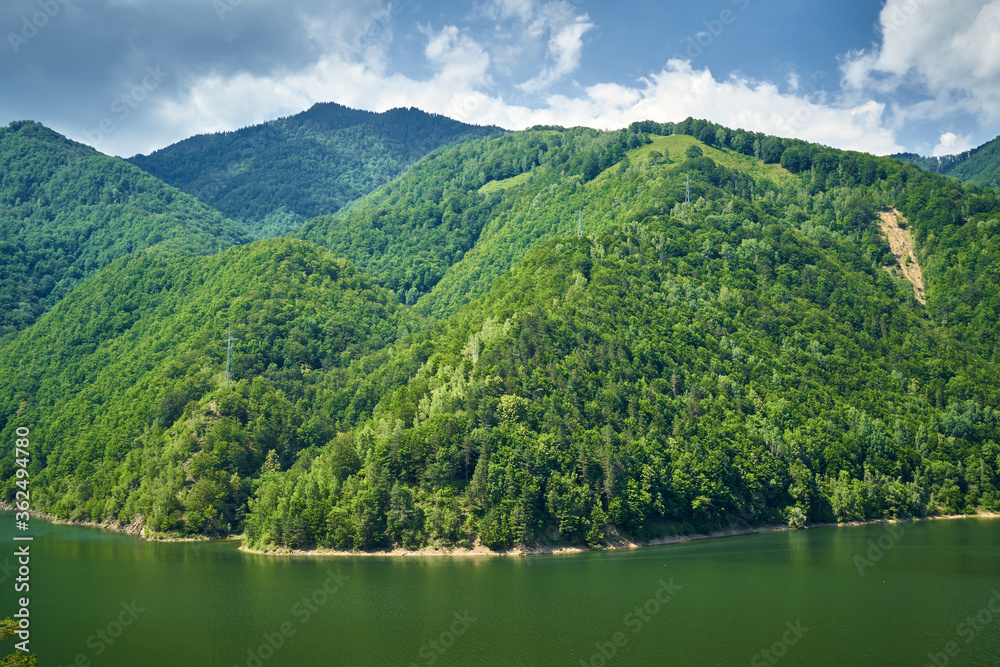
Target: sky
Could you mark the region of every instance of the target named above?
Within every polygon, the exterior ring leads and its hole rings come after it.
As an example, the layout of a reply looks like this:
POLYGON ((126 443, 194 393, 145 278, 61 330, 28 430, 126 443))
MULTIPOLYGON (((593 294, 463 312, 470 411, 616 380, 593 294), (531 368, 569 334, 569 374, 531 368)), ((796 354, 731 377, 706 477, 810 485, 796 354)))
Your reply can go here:
POLYGON ((704 2, 661 0, 473 0, 465 3, 433 0, 1 0, 0 19, 0 127, 14 120, 32 119, 110 155, 147 153, 199 133, 227 131, 300 112, 321 101, 376 111, 412 106, 467 122, 518 130, 541 123, 616 129, 638 120, 679 121, 691 116, 739 128, 801 138, 836 147, 885 154, 907 151, 928 155, 953 155, 1000 135, 1000 0, 711 0, 704 2))

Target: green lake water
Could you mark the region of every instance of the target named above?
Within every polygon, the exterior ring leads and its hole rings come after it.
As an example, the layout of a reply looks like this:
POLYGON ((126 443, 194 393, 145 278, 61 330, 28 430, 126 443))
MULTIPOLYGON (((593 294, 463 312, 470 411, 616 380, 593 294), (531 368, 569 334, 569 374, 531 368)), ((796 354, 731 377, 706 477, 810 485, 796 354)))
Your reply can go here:
MULTIPOLYGON (((152 543, 97 529, 31 521, 30 645, 45 667, 76 665, 147 667, 202 666, 239 667, 338 665, 826 665, 1000 665, 1000 519, 970 519, 787 531, 633 550, 530 557, 267 557, 238 552, 236 543, 152 543)), ((1 615, 16 613, 14 517, 0 513, 1 615)))

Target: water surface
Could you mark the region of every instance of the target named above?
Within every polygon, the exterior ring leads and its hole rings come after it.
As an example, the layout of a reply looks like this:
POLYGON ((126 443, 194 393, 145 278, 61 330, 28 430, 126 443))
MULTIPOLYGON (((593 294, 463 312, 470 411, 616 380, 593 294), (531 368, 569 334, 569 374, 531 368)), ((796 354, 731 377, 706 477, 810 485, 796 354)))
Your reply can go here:
MULTIPOLYGON (((1000 660, 1000 519, 968 519, 779 532, 624 551, 529 557, 276 557, 239 553, 236 543, 152 543, 98 529, 31 521, 31 645, 44 667, 64 665, 242 667, 332 665, 920 665, 947 658, 948 665, 993 665, 1000 660)), ((0 565, 14 562, 13 515, 0 513, 0 565)), ((14 613, 14 572, 0 568, 2 615, 14 613)))

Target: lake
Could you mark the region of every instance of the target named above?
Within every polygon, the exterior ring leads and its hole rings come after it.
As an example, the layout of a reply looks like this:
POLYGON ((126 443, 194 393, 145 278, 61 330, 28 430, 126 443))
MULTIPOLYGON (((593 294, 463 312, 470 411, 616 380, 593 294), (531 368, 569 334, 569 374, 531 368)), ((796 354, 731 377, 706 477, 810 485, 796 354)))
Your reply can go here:
MULTIPOLYGON (((1000 660, 1000 519, 965 519, 776 532, 632 550, 529 557, 276 557, 239 553, 236 543, 151 543, 99 529, 31 521, 31 648, 41 656, 41 667, 73 665, 239 667, 334 665, 874 665, 996 665, 1000 660)), ((0 521, 3 616, 15 613, 13 515, 3 512, 0 521)))

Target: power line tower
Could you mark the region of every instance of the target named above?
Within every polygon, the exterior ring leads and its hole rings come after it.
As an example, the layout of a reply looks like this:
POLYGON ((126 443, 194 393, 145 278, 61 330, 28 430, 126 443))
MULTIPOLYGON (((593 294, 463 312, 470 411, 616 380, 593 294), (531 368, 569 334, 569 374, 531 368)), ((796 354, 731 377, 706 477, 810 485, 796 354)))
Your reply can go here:
POLYGON ((578 220, 577 235, 578 239, 582 237, 582 207, 579 211, 578 220))
POLYGON ((232 379, 232 330, 230 325, 228 330, 227 347, 227 358, 225 376, 225 384, 231 383, 232 379))
POLYGON ((690 205, 690 184, 689 175, 685 173, 686 183, 686 194, 685 203, 690 205))

